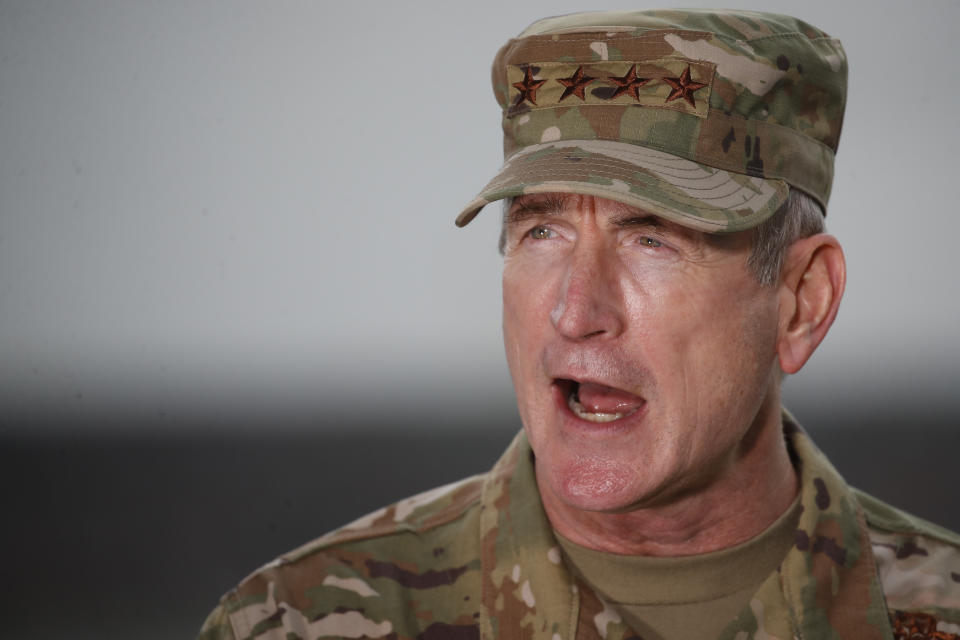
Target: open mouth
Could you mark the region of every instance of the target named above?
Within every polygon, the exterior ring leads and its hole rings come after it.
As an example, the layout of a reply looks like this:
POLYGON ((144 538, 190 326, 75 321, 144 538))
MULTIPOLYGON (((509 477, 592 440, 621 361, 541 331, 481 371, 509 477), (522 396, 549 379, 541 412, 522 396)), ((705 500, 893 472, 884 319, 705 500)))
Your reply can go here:
POLYGON ((645 400, 639 396, 623 390, 596 383, 579 381, 568 379, 559 379, 554 382, 565 396, 567 405, 575 416, 586 421, 596 423, 608 423, 625 418, 635 413, 645 404, 645 400))

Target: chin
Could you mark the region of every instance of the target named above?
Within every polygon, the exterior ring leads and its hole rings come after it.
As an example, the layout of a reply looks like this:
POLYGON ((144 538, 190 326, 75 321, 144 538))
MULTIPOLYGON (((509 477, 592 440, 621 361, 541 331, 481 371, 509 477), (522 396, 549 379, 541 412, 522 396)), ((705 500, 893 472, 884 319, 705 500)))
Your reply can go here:
POLYGON ((636 503, 638 498, 635 485, 637 478, 635 469, 631 466, 618 461, 587 456, 578 455, 569 460, 559 463, 555 460, 547 461, 542 465, 538 465, 538 482, 546 481, 556 498, 570 507, 587 511, 617 512, 625 509, 636 503), (543 470, 545 477, 541 477, 540 466, 548 468, 543 470))

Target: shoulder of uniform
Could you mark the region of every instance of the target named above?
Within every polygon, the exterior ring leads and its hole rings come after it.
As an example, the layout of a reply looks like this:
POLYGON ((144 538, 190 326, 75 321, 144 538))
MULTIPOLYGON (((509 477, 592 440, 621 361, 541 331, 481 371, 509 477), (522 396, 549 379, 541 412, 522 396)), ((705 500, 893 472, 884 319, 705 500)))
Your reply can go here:
POLYGON ((234 640, 233 631, 231 627, 227 610, 222 601, 208 616, 203 625, 197 637, 197 640, 234 640))
POLYGON ((382 539, 406 533, 421 534, 462 519, 479 501, 484 475, 477 475, 415 495, 374 511, 282 555, 253 572, 244 582, 260 574, 296 564, 318 553, 351 543, 359 543, 351 546, 370 550, 390 544, 382 539))
MULTIPOLYGON (((412 586, 420 591, 434 586, 459 585, 472 579, 479 565, 478 552, 480 495, 484 476, 476 476, 417 495, 378 510, 283 555, 254 571, 220 601, 221 628, 229 625, 236 637, 254 637, 272 628, 296 628, 304 623, 320 635, 364 634, 374 638, 388 635, 394 627, 397 607, 402 607, 406 589, 412 586)), ((430 604, 425 597, 423 607, 430 604)))
POLYGON ((858 489, 854 489, 857 500, 863 511, 870 529, 893 533, 924 536, 955 547, 960 547, 960 534, 888 504, 858 489))
POLYGON ((478 505, 485 475, 477 475, 412 496, 372 512, 348 524, 285 554, 278 559, 282 563, 294 562, 319 550, 341 544, 383 537, 405 532, 422 533, 460 519, 473 507, 478 505))
POLYGON ((911 631, 909 637, 926 638, 960 638, 960 535, 881 501, 861 491, 855 491, 857 500, 863 510, 881 585, 896 628, 911 631))
POLYGON ((854 493, 866 519, 870 529, 893 533, 924 536, 955 547, 960 547, 960 534, 932 522, 925 520, 876 498, 858 489, 854 489, 854 493))

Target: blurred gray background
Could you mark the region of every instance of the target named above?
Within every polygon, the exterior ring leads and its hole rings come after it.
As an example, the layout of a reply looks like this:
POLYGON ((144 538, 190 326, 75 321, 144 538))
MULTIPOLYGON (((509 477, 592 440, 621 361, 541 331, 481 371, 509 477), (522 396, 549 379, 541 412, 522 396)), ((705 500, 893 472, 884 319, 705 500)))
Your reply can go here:
MULTIPOLYGON (((13 637, 170 637, 191 636, 219 595, 258 563, 387 501, 487 468, 519 426, 501 348, 496 206, 461 231, 452 219, 500 165, 499 111, 489 87, 489 65, 498 46, 535 18, 578 10, 642 6, 561 1, 411 2, 57 2, 0 0, 0 493, 7 516, 0 542, 8 552, 0 610, 13 637)), ((960 93, 954 61, 960 2, 853 2, 725 2, 727 6, 793 13, 843 39, 851 64, 850 92, 828 225, 846 247, 850 279, 839 319, 818 354, 787 386, 787 402, 851 481, 938 521, 960 528, 955 491, 960 321, 956 279, 956 149, 960 148, 960 93)))

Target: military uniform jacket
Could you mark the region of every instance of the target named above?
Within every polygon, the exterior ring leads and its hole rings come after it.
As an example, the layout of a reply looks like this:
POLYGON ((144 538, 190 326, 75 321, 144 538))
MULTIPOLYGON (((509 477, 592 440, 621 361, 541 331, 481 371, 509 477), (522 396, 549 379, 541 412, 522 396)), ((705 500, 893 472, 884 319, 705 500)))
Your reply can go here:
MULTIPOLYGON (((489 473, 424 493, 379 510, 278 559, 255 572, 221 600, 201 631, 201 639, 415 638, 424 639, 624 640, 637 637, 613 608, 567 570, 538 496, 530 446, 521 432, 489 473)), ((960 639, 960 536, 915 518, 848 487, 807 435, 787 417, 784 430, 801 480, 801 514, 792 549, 719 638, 731 640, 770 639, 960 639)))

